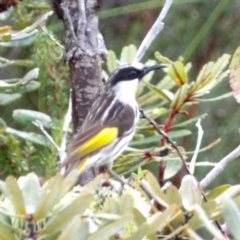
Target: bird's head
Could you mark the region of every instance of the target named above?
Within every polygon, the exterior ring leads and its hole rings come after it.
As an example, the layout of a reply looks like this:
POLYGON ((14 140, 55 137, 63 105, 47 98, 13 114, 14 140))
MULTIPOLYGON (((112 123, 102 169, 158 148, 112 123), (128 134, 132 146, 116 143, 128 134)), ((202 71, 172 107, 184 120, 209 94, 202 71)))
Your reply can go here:
POLYGON ((134 93, 135 93, 137 86, 140 81, 145 75, 151 71, 167 67, 167 65, 163 64, 157 64, 149 66, 147 66, 143 64, 138 62, 134 62, 134 63, 122 65, 117 68, 116 69, 111 76, 108 81, 108 86, 119 91, 123 90, 124 91, 128 91, 128 90, 134 93))

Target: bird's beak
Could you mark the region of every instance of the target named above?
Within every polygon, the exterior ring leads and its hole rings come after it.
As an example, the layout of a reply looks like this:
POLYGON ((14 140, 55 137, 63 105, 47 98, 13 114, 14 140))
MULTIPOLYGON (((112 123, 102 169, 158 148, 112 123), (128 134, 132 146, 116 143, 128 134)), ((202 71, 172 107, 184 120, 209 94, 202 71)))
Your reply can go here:
POLYGON ((145 75, 151 71, 158 69, 164 68, 169 66, 165 64, 157 64, 155 65, 149 66, 145 66, 143 72, 144 70, 144 75, 145 75))

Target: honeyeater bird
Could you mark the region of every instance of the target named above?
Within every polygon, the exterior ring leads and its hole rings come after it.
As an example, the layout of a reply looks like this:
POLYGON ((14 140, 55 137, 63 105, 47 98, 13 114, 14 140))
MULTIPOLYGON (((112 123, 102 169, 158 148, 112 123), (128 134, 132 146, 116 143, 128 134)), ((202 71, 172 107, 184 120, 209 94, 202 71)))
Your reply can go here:
POLYGON ((151 71, 165 67, 167 66, 163 64, 158 64, 150 66, 146 66, 141 63, 133 63, 131 64, 121 65, 115 70, 108 80, 103 92, 95 101, 81 127, 70 143, 67 148, 67 156, 61 166, 63 167, 67 166, 64 174, 65 176, 69 174, 72 169, 77 169, 80 175, 83 169, 89 168, 94 165, 104 167, 111 170, 113 162, 125 149, 133 137, 139 120, 139 110, 135 95, 138 84, 145 75, 151 71))

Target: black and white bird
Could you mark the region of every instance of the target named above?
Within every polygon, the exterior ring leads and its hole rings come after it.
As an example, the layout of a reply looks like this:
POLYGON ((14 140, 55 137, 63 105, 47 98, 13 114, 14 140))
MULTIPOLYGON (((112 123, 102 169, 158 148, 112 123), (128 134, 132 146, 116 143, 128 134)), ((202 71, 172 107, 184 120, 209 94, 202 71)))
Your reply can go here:
POLYGON ((76 169, 78 170, 79 174, 85 169, 95 166, 103 166, 110 170, 111 170, 113 162, 125 149, 133 138, 139 119, 139 110, 135 95, 140 80, 148 73, 154 70, 166 67, 164 64, 158 64, 151 66, 146 66, 141 63, 133 63, 120 66, 113 72, 108 81, 103 92, 96 100, 93 104, 84 122, 78 132, 73 138, 67 149, 67 158, 62 162, 62 167, 68 166, 64 174, 65 176, 69 174, 71 170, 76 169))

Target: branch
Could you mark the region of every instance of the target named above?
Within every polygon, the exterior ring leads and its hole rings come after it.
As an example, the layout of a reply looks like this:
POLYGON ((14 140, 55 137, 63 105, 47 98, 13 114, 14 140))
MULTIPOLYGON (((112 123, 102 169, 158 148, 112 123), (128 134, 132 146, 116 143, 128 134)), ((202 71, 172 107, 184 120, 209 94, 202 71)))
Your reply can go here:
POLYGON ((57 150, 59 153, 60 149, 59 147, 53 139, 44 128, 43 125, 36 121, 35 121, 33 122, 32 122, 35 126, 39 128, 41 131, 53 145, 57 150))
POLYGON ((142 42, 139 48, 133 61, 136 62, 137 62, 141 61, 147 50, 159 33, 163 30, 164 26, 163 20, 167 14, 173 2, 173 0, 166 0, 162 10, 159 16, 151 28, 142 42))
POLYGON ((198 119, 197 123, 196 124, 196 125, 198 129, 198 137, 196 147, 191 161, 189 166, 190 170, 191 173, 194 174, 196 160, 199 152, 202 140, 203 134, 204 133, 201 126, 201 119, 198 119))
POLYGON ((155 128, 159 134, 163 136, 169 144, 171 144, 174 149, 175 149, 179 156, 182 162, 184 167, 189 175, 190 174, 191 174, 187 165, 180 151, 177 146, 168 136, 158 125, 155 121, 145 114, 145 113, 142 108, 139 108, 139 110, 144 118, 148 120, 155 128))
POLYGON ((219 175, 227 166, 229 164, 234 160, 240 156, 240 145, 230 153, 219 162, 206 176, 200 183, 201 187, 204 188, 205 188, 219 175))
MULTIPOLYGON (((68 130, 72 120, 72 90, 70 90, 69 102, 68 109, 68 110, 65 116, 62 132, 61 149, 62 153, 66 153, 64 154, 66 155, 67 136, 68 130)), ((64 156, 64 158, 60 158, 61 163, 63 161, 66 156, 64 156)))

